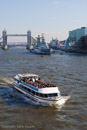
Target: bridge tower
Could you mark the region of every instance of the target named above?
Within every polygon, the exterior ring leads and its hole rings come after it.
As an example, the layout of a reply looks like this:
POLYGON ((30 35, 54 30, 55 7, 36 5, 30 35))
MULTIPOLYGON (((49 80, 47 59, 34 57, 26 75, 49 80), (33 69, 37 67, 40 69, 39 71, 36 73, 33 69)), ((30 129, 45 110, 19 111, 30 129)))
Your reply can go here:
POLYGON ((3 43, 2 47, 4 50, 6 46, 7 48, 7 31, 5 29, 2 33, 3 43))
POLYGON ((27 44, 26 48, 29 49, 30 49, 31 43, 31 31, 29 31, 31 30, 27 31, 27 44))

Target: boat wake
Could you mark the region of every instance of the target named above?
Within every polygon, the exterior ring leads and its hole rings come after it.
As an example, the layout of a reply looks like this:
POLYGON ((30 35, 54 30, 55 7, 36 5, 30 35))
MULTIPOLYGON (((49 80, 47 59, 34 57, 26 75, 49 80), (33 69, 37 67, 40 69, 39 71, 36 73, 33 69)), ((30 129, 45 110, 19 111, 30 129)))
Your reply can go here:
POLYGON ((69 99, 71 98, 70 94, 69 96, 62 96, 63 102, 64 103, 69 99))
POLYGON ((58 101, 58 104, 55 105, 56 108, 61 109, 63 107, 67 100, 71 98, 70 94, 69 96, 61 96, 62 100, 61 98, 60 104, 58 101))
POLYGON ((13 78, 10 78, 12 77, 0 75, 0 86, 4 85, 2 86, 8 85, 12 85, 13 81, 13 78))

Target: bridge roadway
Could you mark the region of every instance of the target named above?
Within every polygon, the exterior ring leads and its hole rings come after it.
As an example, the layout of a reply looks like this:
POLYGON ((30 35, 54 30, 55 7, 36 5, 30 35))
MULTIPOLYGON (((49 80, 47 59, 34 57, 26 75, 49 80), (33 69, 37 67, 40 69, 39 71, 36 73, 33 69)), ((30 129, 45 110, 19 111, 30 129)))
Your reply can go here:
POLYGON ((7 34, 7 36, 27 36, 27 34, 7 34))

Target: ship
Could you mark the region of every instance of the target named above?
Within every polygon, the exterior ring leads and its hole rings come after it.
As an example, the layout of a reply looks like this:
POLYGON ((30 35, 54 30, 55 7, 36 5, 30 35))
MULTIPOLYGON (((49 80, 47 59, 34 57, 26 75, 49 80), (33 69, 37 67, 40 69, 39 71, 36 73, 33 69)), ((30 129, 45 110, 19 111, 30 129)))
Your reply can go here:
POLYGON ((57 39, 53 39, 52 37, 52 40, 49 44, 49 48, 56 49, 60 48, 60 43, 57 39))
POLYGON ((31 52, 35 54, 42 55, 50 55, 51 54, 51 50, 46 43, 44 37, 42 37, 42 42, 40 36, 38 35, 36 43, 33 45, 32 49, 30 49, 30 53, 31 52))
POLYGON ((27 74, 17 74, 14 78, 14 80, 13 85, 15 89, 22 93, 26 96, 32 100, 34 100, 34 101, 47 106, 57 106, 55 105, 59 106, 63 105, 70 97, 71 96, 61 96, 60 92, 58 88, 59 87, 53 84, 54 83, 49 83, 41 79, 38 75, 29 73, 25 73, 27 74))

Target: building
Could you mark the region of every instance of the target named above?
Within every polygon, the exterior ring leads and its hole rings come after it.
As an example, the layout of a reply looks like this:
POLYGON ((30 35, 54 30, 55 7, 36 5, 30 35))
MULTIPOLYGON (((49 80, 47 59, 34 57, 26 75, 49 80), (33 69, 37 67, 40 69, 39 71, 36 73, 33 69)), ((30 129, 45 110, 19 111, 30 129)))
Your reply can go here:
POLYGON ((87 47, 87 27, 82 27, 82 28, 71 31, 69 31, 69 46, 80 47, 78 48, 83 48, 87 47))

